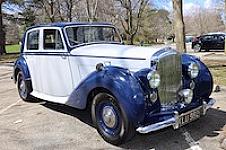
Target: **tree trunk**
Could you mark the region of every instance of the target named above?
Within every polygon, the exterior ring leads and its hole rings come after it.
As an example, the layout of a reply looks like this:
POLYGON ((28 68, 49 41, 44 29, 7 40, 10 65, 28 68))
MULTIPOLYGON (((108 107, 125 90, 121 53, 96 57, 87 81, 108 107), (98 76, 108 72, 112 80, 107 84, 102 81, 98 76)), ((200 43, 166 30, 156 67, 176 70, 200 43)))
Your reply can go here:
POLYGON ((52 23, 55 22, 54 11, 54 0, 51 0, 50 3, 50 19, 52 23))
POLYGON ((4 30, 3 19, 2 6, 3 0, 0 0, 0 55, 3 55, 1 54, 6 53, 5 46, 5 34, 4 30))
POLYGON ((176 49, 181 52, 186 52, 185 39, 185 31, 183 17, 182 0, 171 0, 173 1, 174 21, 174 29, 176 41, 176 49))
POLYGON ((134 39, 135 35, 133 34, 131 35, 129 35, 129 44, 133 45, 134 43, 134 39))
POLYGON ((69 10, 68 17, 69 22, 72 22, 72 16, 73 4, 73 0, 70 0, 69 7, 68 12, 69 10))

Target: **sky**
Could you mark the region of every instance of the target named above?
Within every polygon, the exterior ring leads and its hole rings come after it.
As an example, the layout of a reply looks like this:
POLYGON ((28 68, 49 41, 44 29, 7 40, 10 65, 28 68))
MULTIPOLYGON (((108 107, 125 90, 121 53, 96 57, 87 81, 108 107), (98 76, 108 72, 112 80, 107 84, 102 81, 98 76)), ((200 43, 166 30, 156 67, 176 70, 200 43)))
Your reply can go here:
MULTIPOLYGON (((210 9, 216 7, 217 3, 218 5, 220 0, 183 0, 183 10, 185 14, 192 10, 199 8, 205 8, 210 9)), ((172 10, 172 4, 171 0, 154 0, 154 2, 158 8, 163 8, 170 11, 172 10)))
MULTIPOLYGON (((185 15, 190 13, 192 9, 193 10, 200 8, 205 8, 210 9, 216 7, 216 5, 222 0, 182 0, 183 2, 183 10, 185 15)), ((159 8, 163 8, 169 11, 172 11, 173 10, 172 5, 172 0, 153 0, 154 4, 159 8)), ((11 11, 8 7, 8 9, 4 9, 4 7, 2 8, 8 13, 15 13, 13 9, 11 11)), ((15 6, 13 6, 11 7, 15 9, 15 6)))

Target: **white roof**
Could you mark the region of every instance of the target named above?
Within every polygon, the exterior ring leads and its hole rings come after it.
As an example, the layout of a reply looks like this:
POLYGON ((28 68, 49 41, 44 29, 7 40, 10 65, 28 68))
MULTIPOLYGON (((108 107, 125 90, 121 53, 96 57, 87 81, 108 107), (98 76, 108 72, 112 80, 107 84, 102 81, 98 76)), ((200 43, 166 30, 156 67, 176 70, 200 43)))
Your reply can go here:
POLYGON ((224 32, 212 32, 210 33, 205 34, 207 35, 211 35, 218 34, 222 34, 226 35, 226 33, 224 32))

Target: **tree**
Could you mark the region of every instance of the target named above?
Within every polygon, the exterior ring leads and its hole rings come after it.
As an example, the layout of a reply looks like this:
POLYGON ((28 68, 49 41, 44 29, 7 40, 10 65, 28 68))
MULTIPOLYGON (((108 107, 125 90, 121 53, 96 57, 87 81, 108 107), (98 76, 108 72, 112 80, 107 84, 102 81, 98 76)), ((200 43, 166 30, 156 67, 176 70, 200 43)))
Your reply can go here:
POLYGON ((56 16, 55 12, 56 14, 55 5, 56 2, 53 0, 34 0, 34 2, 37 8, 45 10, 44 11, 45 15, 50 22, 55 22, 55 16, 56 18, 55 14, 56 16))
POLYGON ((4 54, 5 52, 6 54, 5 45, 5 40, 6 42, 5 33, 5 29, 3 21, 3 13, 2 11, 3 7, 3 3, 6 4, 13 4, 18 6, 24 1, 20 0, 0 0, 0 55, 4 54))
POLYGON ((144 19, 142 19, 140 29, 138 33, 139 35, 139 41, 143 41, 148 43, 151 42, 156 42, 158 38, 159 39, 165 39, 171 35, 173 34, 172 31, 172 23, 170 17, 170 12, 166 11, 168 10, 160 9, 154 9, 147 7, 144 13, 144 19))
POLYGON ((5 0, 0 0, 0 55, 3 55, 1 54, 6 53, 5 46, 5 35, 3 22, 3 18, 2 5, 4 1, 5 0))
POLYGON ((183 17, 182 0, 173 0, 173 5, 174 21, 174 29, 176 40, 176 47, 178 51, 182 52, 186 52, 185 39, 185 31, 183 17))
POLYGON ((220 32, 224 30, 224 24, 222 16, 222 12, 221 9, 215 8, 208 9, 206 8, 194 8, 193 11, 185 16, 184 17, 185 29, 185 33, 187 33, 193 35, 199 35, 211 32, 220 32))
POLYGON ((81 0, 64 0, 65 5, 65 9, 63 9, 65 13, 66 11, 66 15, 67 21, 71 22, 73 19, 73 10, 75 5, 77 5, 77 3, 81 0))
POLYGON ((141 21, 143 14, 143 13, 145 9, 148 4, 149 0, 139 0, 135 1, 131 0, 116 0, 120 5, 120 10, 118 16, 120 17, 120 21, 123 28, 125 32, 128 36, 128 39, 131 45, 132 44, 134 43, 134 38, 138 31, 141 21))
POLYGON ((22 7, 23 7, 23 10, 19 13, 18 14, 19 16, 20 14, 23 19, 24 24, 26 28, 31 26, 35 24, 36 16, 35 11, 35 7, 32 1, 30 2, 25 3, 22 7))
POLYGON ((86 0, 86 10, 87 18, 89 22, 92 22, 97 20, 97 10, 98 6, 97 8, 98 4, 98 0, 94 0, 91 2, 90 0, 86 0))

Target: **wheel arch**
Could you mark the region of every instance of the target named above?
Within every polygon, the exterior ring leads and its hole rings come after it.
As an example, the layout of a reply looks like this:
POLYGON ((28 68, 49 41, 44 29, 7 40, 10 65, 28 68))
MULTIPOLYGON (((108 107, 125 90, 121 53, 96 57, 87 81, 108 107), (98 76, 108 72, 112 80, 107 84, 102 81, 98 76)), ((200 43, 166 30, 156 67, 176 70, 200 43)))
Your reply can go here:
POLYGON ((184 77, 185 82, 187 82, 189 83, 191 79, 189 77, 185 77, 187 76, 186 69, 184 68, 188 68, 188 65, 192 62, 198 64, 199 68, 200 69, 199 74, 197 78, 193 79, 195 81, 196 85, 195 89, 194 90, 194 95, 198 100, 198 98, 207 99, 211 95, 213 87, 213 78, 211 73, 207 66, 198 58, 194 56, 186 54, 183 54, 182 57, 183 73, 185 74, 184 77))
POLYGON ((21 71, 23 73, 26 83, 28 86, 30 91, 34 90, 33 89, 32 82, 29 69, 25 59, 23 56, 24 55, 20 55, 18 59, 17 60, 14 65, 13 77, 15 84, 17 81, 17 77, 19 72, 21 71))
POLYGON ((100 93, 106 93, 111 95, 115 97, 111 91, 103 87, 97 87, 93 89, 89 92, 89 93, 87 97, 87 100, 85 101, 87 101, 85 109, 88 110, 92 109, 91 108, 91 105, 93 101, 94 97, 100 93))
POLYGON ((112 66, 110 67, 106 67, 101 71, 95 71, 89 75, 86 79, 83 80, 80 84, 71 94, 66 104, 73 107, 81 109, 85 109, 89 108, 91 100, 93 99, 96 94, 103 92, 108 93, 115 97, 119 105, 123 110, 131 121, 136 125, 144 119, 145 113, 145 100, 144 93, 137 79, 126 69, 112 66))

